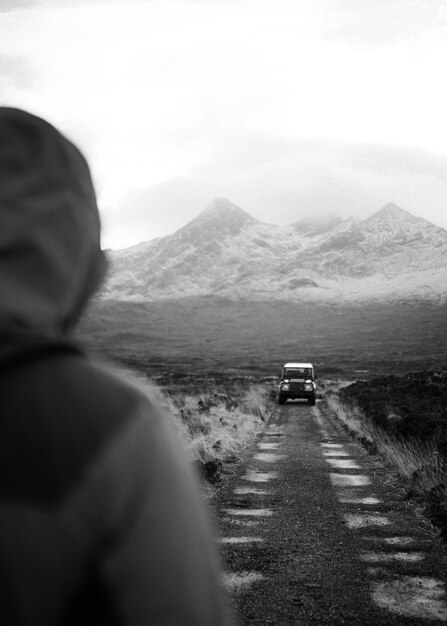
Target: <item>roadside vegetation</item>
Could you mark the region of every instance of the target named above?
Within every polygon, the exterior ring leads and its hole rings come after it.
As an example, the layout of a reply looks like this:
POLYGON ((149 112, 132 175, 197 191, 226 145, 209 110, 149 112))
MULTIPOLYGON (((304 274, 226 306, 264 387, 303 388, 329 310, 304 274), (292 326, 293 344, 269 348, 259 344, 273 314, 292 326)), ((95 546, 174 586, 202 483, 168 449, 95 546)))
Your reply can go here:
POLYGON ((218 483, 224 474, 232 473, 231 466, 241 461, 240 456, 246 446, 253 441, 257 433, 263 430, 270 416, 273 406, 266 386, 245 378, 225 378, 218 380, 207 378, 184 378, 162 377, 155 381, 148 378, 142 374, 126 369, 113 368, 121 375, 163 405, 171 418, 183 444, 188 448, 201 473, 209 483, 218 483))
POLYGON ((440 528, 443 535, 447 540, 447 371, 413 372, 400 377, 390 376, 364 381, 358 381, 336 391, 327 391, 326 401, 349 430, 373 453, 378 453, 394 467, 405 483, 407 496, 414 498, 422 504, 434 524, 440 528))

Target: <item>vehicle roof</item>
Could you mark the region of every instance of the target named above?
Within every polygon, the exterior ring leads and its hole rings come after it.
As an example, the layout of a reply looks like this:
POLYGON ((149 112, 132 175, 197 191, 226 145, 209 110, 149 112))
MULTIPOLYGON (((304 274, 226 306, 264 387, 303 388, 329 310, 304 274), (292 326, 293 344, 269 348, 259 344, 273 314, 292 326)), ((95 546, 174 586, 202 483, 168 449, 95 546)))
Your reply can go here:
POLYGON ((313 366, 311 363, 293 362, 287 362, 289 363, 285 363, 283 367, 285 368, 286 367, 290 368, 294 367, 305 368, 313 368, 313 366))

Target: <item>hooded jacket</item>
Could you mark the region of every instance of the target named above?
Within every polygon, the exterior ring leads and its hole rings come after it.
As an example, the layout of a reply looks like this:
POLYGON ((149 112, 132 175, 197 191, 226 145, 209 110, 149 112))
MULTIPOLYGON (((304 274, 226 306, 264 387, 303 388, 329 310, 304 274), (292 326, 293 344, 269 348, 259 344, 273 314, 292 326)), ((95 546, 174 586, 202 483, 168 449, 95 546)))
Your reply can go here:
POLYGON ((23 111, 0 107, 0 603, 0 623, 6 626, 87 624, 218 626, 229 623, 220 588, 220 573, 208 522, 189 463, 177 442, 166 415, 141 392, 91 362, 67 335, 102 278, 106 264, 99 244, 100 224, 89 168, 81 153, 51 125, 23 111))

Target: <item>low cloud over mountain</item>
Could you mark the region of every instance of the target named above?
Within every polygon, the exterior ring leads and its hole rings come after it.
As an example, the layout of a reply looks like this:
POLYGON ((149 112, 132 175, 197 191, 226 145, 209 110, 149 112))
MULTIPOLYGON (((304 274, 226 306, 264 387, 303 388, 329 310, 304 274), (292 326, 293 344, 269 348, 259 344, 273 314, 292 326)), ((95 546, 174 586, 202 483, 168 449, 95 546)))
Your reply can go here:
POLYGON ((342 219, 335 216, 302 220, 287 226, 277 226, 261 222, 227 200, 220 197, 194 219, 171 235, 111 253, 111 272, 103 293, 104 298, 123 300, 151 300, 203 295, 218 295, 234 298, 265 299, 322 300, 409 299, 443 301, 447 299, 447 231, 390 203, 365 220, 342 219))

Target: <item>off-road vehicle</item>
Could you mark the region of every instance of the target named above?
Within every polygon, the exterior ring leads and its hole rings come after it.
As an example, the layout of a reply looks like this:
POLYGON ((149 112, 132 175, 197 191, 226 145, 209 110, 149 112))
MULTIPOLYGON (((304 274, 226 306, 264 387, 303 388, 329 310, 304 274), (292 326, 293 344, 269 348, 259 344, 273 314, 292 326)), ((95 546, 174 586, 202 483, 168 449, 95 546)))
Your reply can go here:
POLYGON ((315 405, 316 401, 316 387, 314 369, 311 363, 288 362, 284 365, 281 372, 280 381, 278 387, 278 404, 284 404, 289 399, 307 399, 310 405, 315 405))

